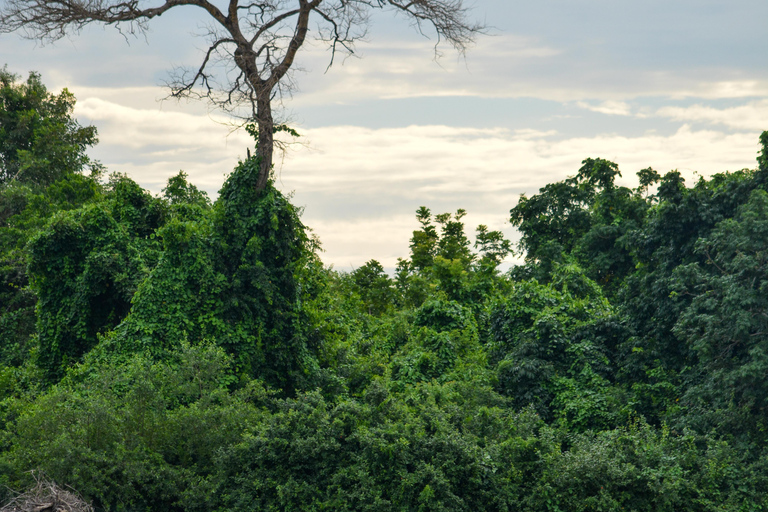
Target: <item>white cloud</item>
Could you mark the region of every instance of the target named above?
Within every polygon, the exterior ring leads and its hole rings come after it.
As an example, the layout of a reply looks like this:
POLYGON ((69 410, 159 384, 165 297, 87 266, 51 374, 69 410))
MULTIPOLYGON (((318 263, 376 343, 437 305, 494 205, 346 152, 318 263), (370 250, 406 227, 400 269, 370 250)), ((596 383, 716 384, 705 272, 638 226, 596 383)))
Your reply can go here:
POLYGON ((702 80, 696 85, 691 84, 686 88, 679 91, 669 91, 669 96, 674 98, 693 97, 710 99, 714 99, 731 98, 729 99, 755 97, 768 95, 768 81, 764 80, 746 79, 747 80, 714 81, 702 80))
MULTIPOLYGON (((148 108, 136 108, 105 99, 118 99, 127 103, 135 102, 128 90, 118 94, 107 89, 95 91, 102 97, 85 97, 75 105, 75 114, 82 124, 94 124, 98 129, 99 143, 91 152, 93 157, 103 162, 113 171, 126 172, 150 190, 157 192, 164 186, 167 178, 181 170, 187 172, 192 182, 214 195, 227 173, 245 153, 245 149, 250 144, 249 137, 242 132, 230 133, 231 129, 224 118, 148 108)), ((148 91, 141 90, 143 97, 149 97, 148 91)))
MULTIPOLYGON (((644 96, 683 98, 752 98, 768 96, 768 77, 760 52, 766 37, 762 31, 744 29, 757 23, 758 15, 728 24, 722 19, 739 20, 746 12, 759 13, 758 1, 732 2, 727 11, 707 8, 693 10, 684 5, 665 5, 664 19, 649 14, 658 11, 644 4, 638 12, 627 6, 607 7, 595 2, 579 2, 554 10, 544 4, 477 0, 470 16, 492 16, 487 22, 498 35, 481 35, 463 60, 445 45, 443 58, 434 62, 434 40, 426 40, 400 19, 391 20, 391 13, 375 14, 370 39, 357 45, 361 59, 352 58, 343 64, 339 61, 325 74, 330 55, 324 45, 308 41, 298 54, 296 65, 309 71, 295 75, 299 90, 291 106, 360 102, 372 99, 456 95, 492 98, 536 98, 563 102, 582 101, 625 101, 644 96)), ((88 25, 81 34, 44 47, 11 34, 0 35, 6 62, 16 71, 25 73, 29 66, 44 73, 44 81, 53 87, 80 84, 88 87, 161 84, 176 66, 198 67, 205 40, 191 34, 206 16, 194 9, 173 9, 173 14, 153 20, 147 39, 125 39, 111 27, 88 25)))
POLYGON ((179 112, 134 108, 98 98, 90 97, 76 104, 75 115, 88 122, 92 122, 104 127, 101 131, 100 139, 102 143, 126 146, 134 149, 157 145, 160 140, 163 145, 171 146, 180 150, 186 147, 217 147, 222 128, 226 128, 227 119, 213 116, 208 117, 179 112))
POLYGON ((716 125, 720 125, 739 130, 760 131, 768 129, 768 100, 752 101, 747 104, 729 108, 719 109, 700 104, 687 107, 665 107, 658 110, 656 115, 680 121, 693 122, 702 122, 716 125))
POLYGON ((577 102, 577 106, 584 109, 608 115, 630 116, 632 114, 630 106, 625 102, 608 100, 596 105, 592 105, 586 102, 581 101, 577 102))
POLYGON ((509 208, 515 205, 521 192, 533 193, 546 184, 576 173, 584 157, 603 157, 616 161, 624 172, 623 182, 635 186, 634 172, 651 165, 662 173, 677 168, 692 182, 699 176, 754 166, 757 138, 755 133, 729 135, 714 131, 694 131, 684 126, 671 136, 650 135, 641 137, 602 136, 551 142, 545 138, 523 138, 504 130, 477 131, 444 127, 412 127, 384 130, 372 130, 356 127, 336 127, 311 130, 308 134, 317 150, 313 152, 300 152, 288 158, 282 173, 283 186, 296 190, 296 201, 306 205, 306 221, 316 229, 327 250, 324 260, 342 265, 358 265, 373 257, 392 267, 398 256, 407 257, 409 237, 416 224, 412 213, 422 203, 437 212, 466 208, 470 213, 467 219, 468 228, 484 223, 515 236, 507 221, 509 208))
MULTIPOLYGON (((632 184, 635 171, 650 166, 662 172, 677 168, 689 177, 754 166, 759 131, 729 134, 714 130, 694 130, 685 124, 670 136, 649 133, 643 136, 596 135, 561 139, 553 132, 491 128, 483 129, 443 126, 414 126, 380 129, 351 126, 333 126, 300 130, 310 147, 291 150, 282 164, 278 163, 278 186, 287 191, 295 190, 295 202, 306 207, 304 221, 317 232, 326 249, 323 260, 343 268, 360 265, 372 257, 393 268, 397 257, 408 256, 408 241, 415 226, 414 212, 419 205, 429 206, 435 213, 466 208, 468 232, 481 222, 515 237, 506 219, 521 193, 534 194, 541 186, 576 173, 585 157, 603 157, 619 163, 626 183, 632 184)), ((127 172, 143 185, 158 193, 168 177, 184 169, 192 182, 214 194, 251 142, 240 132, 227 137, 228 128, 214 123, 206 116, 129 107, 99 98, 85 98, 79 103, 77 113, 98 124, 101 141, 94 154, 114 171, 127 172)))

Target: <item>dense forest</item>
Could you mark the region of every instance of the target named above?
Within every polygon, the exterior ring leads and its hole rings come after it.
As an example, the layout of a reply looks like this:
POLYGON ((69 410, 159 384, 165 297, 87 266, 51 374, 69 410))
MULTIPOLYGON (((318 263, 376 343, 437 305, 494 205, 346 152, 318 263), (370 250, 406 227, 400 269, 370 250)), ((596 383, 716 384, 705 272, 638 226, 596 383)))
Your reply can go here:
POLYGON ((257 190, 258 159, 243 160, 228 176, 215 202, 178 173, 155 196, 124 175, 108 172, 85 154, 98 141, 95 128, 81 126, 72 116, 74 97, 67 91, 52 95, 33 72, 25 82, 3 69, 0 80, 0 504, 33 485, 36 472, 77 491, 102 511, 332 510, 367 511, 748 511, 768 509, 768 134, 763 132, 757 168, 713 175, 687 186, 679 172, 638 171, 639 187, 619 186, 617 164, 591 157, 567 179, 548 185, 510 209, 510 221, 523 236, 516 248, 498 232, 479 225, 472 243, 462 220, 465 212, 433 214, 426 206, 417 210, 409 254, 391 275, 374 259, 350 273, 323 266, 318 245, 290 200, 273 186, 257 190), (526 260, 505 273, 498 266, 513 251, 526 260))

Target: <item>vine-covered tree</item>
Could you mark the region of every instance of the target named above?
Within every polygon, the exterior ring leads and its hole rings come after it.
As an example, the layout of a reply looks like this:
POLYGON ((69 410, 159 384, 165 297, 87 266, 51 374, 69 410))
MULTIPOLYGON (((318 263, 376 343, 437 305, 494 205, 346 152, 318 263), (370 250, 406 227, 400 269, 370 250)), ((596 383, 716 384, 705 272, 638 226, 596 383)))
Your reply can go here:
POLYGON ((274 122, 271 104, 291 87, 290 73, 295 57, 310 31, 310 21, 316 23, 316 37, 331 48, 331 64, 337 51, 352 53, 355 42, 365 35, 372 10, 390 9, 408 17, 420 31, 430 29, 437 36, 437 44, 444 40, 462 53, 482 27, 468 20, 468 10, 463 0, 237 0, 220 1, 200 0, 6 0, 0 10, 0 32, 22 31, 25 36, 46 41, 55 41, 92 23, 112 25, 125 33, 144 33, 151 20, 179 6, 195 6, 201 9, 209 23, 207 32, 208 44, 198 68, 179 71, 170 81, 171 95, 175 97, 201 97, 232 114, 246 109, 245 119, 252 124, 258 141, 257 155, 260 159, 260 177, 257 188, 265 188, 271 169, 275 132, 287 128, 274 122))

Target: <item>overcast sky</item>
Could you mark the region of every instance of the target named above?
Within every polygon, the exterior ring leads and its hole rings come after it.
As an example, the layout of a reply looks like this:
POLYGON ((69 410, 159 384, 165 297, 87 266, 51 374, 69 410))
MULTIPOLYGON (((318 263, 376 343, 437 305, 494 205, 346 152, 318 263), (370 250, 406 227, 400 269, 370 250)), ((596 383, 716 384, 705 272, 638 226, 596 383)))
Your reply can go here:
MULTIPOLYGON (((416 33, 404 19, 385 14, 375 16, 367 41, 357 45, 357 56, 326 70, 329 53, 319 44, 307 45, 301 53, 294 97, 285 101, 282 116, 301 133, 303 143, 276 161, 279 189, 294 193, 294 203, 305 207, 304 221, 322 239, 325 262, 347 271, 373 258, 392 268, 398 257, 407 257, 410 234, 417 226, 413 212, 422 204, 438 213, 466 208, 469 232, 482 222, 515 238, 507 215, 522 193, 532 194, 547 183, 575 174, 585 157, 602 157, 618 162, 626 183, 633 184, 636 171, 651 166, 661 172, 678 168, 689 180, 723 171, 754 167, 759 133, 768 127, 768 3, 763 0, 542 0, 537 2, 509 0, 474 0, 472 15, 490 27, 462 59, 446 47, 442 59, 434 60, 433 41, 416 33)), ((52 90, 68 87, 79 100, 75 111, 81 123, 97 126, 101 142, 91 153, 111 170, 127 173, 146 188, 158 193, 167 178, 182 169, 212 197, 251 143, 245 133, 230 133, 221 116, 201 103, 160 102, 166 93, 161 86, 174 66, 194 66, 199 60, 201 15, 196 8, 182 8, 153 21, 146 39, 125 39, 112 28, 92 27, 81 34, 46 46, 11 35, 0 35, 0 60, 19 75, 35 69, 52 90)))

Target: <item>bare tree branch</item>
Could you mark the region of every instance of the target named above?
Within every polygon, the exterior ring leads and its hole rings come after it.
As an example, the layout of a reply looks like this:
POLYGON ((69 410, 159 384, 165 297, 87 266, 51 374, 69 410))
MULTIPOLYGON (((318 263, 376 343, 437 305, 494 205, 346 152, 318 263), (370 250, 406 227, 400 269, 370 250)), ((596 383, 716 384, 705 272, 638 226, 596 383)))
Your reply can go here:
POLYGON ((480 24, 468 22, 468 10, 464 5, 463 0, 414 0, 407 2, 399 0, 386 0, 388 4, 412 17, 420 31, 422 31, 422 24, 427 23, 433 27, 439 39, 444 39, 461 53, 465 53, 469 45, 474 43, 476 34, 480 33, 484 27, 480 24))
POLYGON ((328 45, 331 52, 329 68, 339 51, 352 56, 355 43, 365 36, 371 10, 389 9, 406 16, 421 33, 434 33, 436 37, 435 49, 444 40, 462 54, 484 27, 469 21, 468 10, 462 0, 228 0, 226 14, 209 0, 25 0, 6 0, 0 4, 0 33, 21 32, 23 36, 47 42, 55 41, 71 33, 79 33, 87 24, 98 23, 114 26, 123 33, 137 34, 146 32, 150 20, 178 6, 196 6, 204 11, 211 23, 207 33, 208 44, 200 64, 194 71, 183 69, 173 73, 168 83, 171 98, 205 98, 215 106, 236 117, 244 106, 248 111, 241 119, 255 123, 258 129, 257 155, 260 160, 259 188, 267 185, 272 165, 275 124, 272 113, 273 104, 294 89, 291 72, 295 70, 295 57, 309 35, 310 18, 317 21, 316 39, 328 45))

